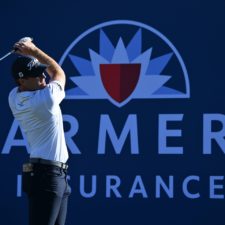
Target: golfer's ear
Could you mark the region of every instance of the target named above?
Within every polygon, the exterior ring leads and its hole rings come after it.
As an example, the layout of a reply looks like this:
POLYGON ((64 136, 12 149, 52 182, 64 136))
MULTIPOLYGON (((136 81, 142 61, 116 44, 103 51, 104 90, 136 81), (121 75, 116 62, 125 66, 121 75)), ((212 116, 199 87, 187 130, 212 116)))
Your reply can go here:
POLYGON ((21 85, 23 85, 25 83, 25 79, 21 78, 18 79, 18 84, 21 85))

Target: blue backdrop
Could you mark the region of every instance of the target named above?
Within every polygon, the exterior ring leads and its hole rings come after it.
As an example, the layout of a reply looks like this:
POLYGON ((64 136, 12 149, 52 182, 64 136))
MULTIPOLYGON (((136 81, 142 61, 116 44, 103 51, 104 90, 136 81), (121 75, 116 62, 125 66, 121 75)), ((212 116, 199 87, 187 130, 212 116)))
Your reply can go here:
MULTIPOLYGON (((100 29, 94 30, 78 42, 78 38, 88 30, 109 21, 135 21, 155 29, 161 33, 176 47, 186 66, 190 87, 190 98, 169 98, 134 98, 122 106, 114 105, 112 99, 66 99, 62 104, 70 158, 69 163, 70 184, 72 188, 72 194, 69 203, 67 225, 78 224, 119 224, 161 225, 166 224, 181 225, 224 225, 225 195, 224 165, 225 143, 224 87, 225 17, 225 1, 219 0, 214 2, 200 1, 162 1, 89 1, 8 1, 0 2, 1 35, 0 40, 0 51, 2 55, 11 49, 14 42, 25 36, 31 36, 38 46, 62 64, 67 76, 67 90, 73 90, 67 93, 75 93, 75 86, 71 77, 83 75, 81 69, 75 68, 76 60, 70 57, 74 56, 90 60, 88 48, 100 54, 100 29), (70 53, 62 58, 71 45, 70 53), (174 147, 180 147, 176 153, 174 147)), ((0 105, 1 109, 0 124, 0 169, 1 175, 0 198, 0 225, 19 224, 27 225, 27 201, 21 190, 21 165, 29 157, 22 134, 11 114, 7 101, 9 92, 14 86, 9 69, 15 56, 11 56, 0 63, 1 83, 0 105)), ((121 36, 126 47, 140 27, 120 25, 114 27, 106 26, 101 29, 115 48, 121 36)), ((142 27, 142 53, 153 46, 152 59, 173 52, 164 41, 142 27)), ((174 56, 162 75, 174 75, 174 79, 168 82, 168 86, 185 93, 185 82, 181 78, 183 74, 178 58, 174 56)), ((88 62, 83 69, 85 74, 88 66, 88 62)))

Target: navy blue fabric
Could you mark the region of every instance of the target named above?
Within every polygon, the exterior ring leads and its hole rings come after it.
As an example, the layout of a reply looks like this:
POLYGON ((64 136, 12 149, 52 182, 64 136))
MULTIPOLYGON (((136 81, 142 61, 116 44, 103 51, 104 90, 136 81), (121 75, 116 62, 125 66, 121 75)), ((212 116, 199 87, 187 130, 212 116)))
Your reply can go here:
POLYGON ((34 164, 34 170, 31 172, 23 172, 23 191, 28 194, 29 214, 29 225, 64 225, 66 219, 68 198, 71 192, 71 188, 68 184, 66 171, 58 167, 39 164, 34 164))

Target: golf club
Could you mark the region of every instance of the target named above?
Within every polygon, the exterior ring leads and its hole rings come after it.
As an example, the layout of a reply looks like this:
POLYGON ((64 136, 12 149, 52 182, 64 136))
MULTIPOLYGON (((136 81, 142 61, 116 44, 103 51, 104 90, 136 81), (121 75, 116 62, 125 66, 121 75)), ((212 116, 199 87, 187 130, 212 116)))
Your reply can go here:
MULTIPOLYGON (((15 48, 14 49, 7 53, 3 56, 0 58, 0 61, 4 60, 6 58, 18 50, 15 48)), ((18 41, 20 42, 33 41, 33 38, 29 37, 25 37, 23 38, 22 38, 18 41)))

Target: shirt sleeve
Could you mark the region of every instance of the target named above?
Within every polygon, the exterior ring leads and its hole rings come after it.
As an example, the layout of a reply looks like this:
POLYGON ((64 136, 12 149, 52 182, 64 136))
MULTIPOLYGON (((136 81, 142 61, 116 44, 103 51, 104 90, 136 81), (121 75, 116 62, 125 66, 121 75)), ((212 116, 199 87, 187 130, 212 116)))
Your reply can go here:
POLYGON ((47 99, 47 104, 60 104, 61 102, 65 97, 65 92, 63 86, 60 81, 58 81, 54 80, 56 81, 51 81, 44 90, 45 90, 47 99))
POLYGON ((64 98, 65 96, 65 92, 63 86, 60 82, 61 81, 52 81, 43 89, 38 91, 37 95, 35 98, 35 105, 38 107, 44 106, 48 111, 53 112, 54 112, 54 108, 59 105, 64 98))

